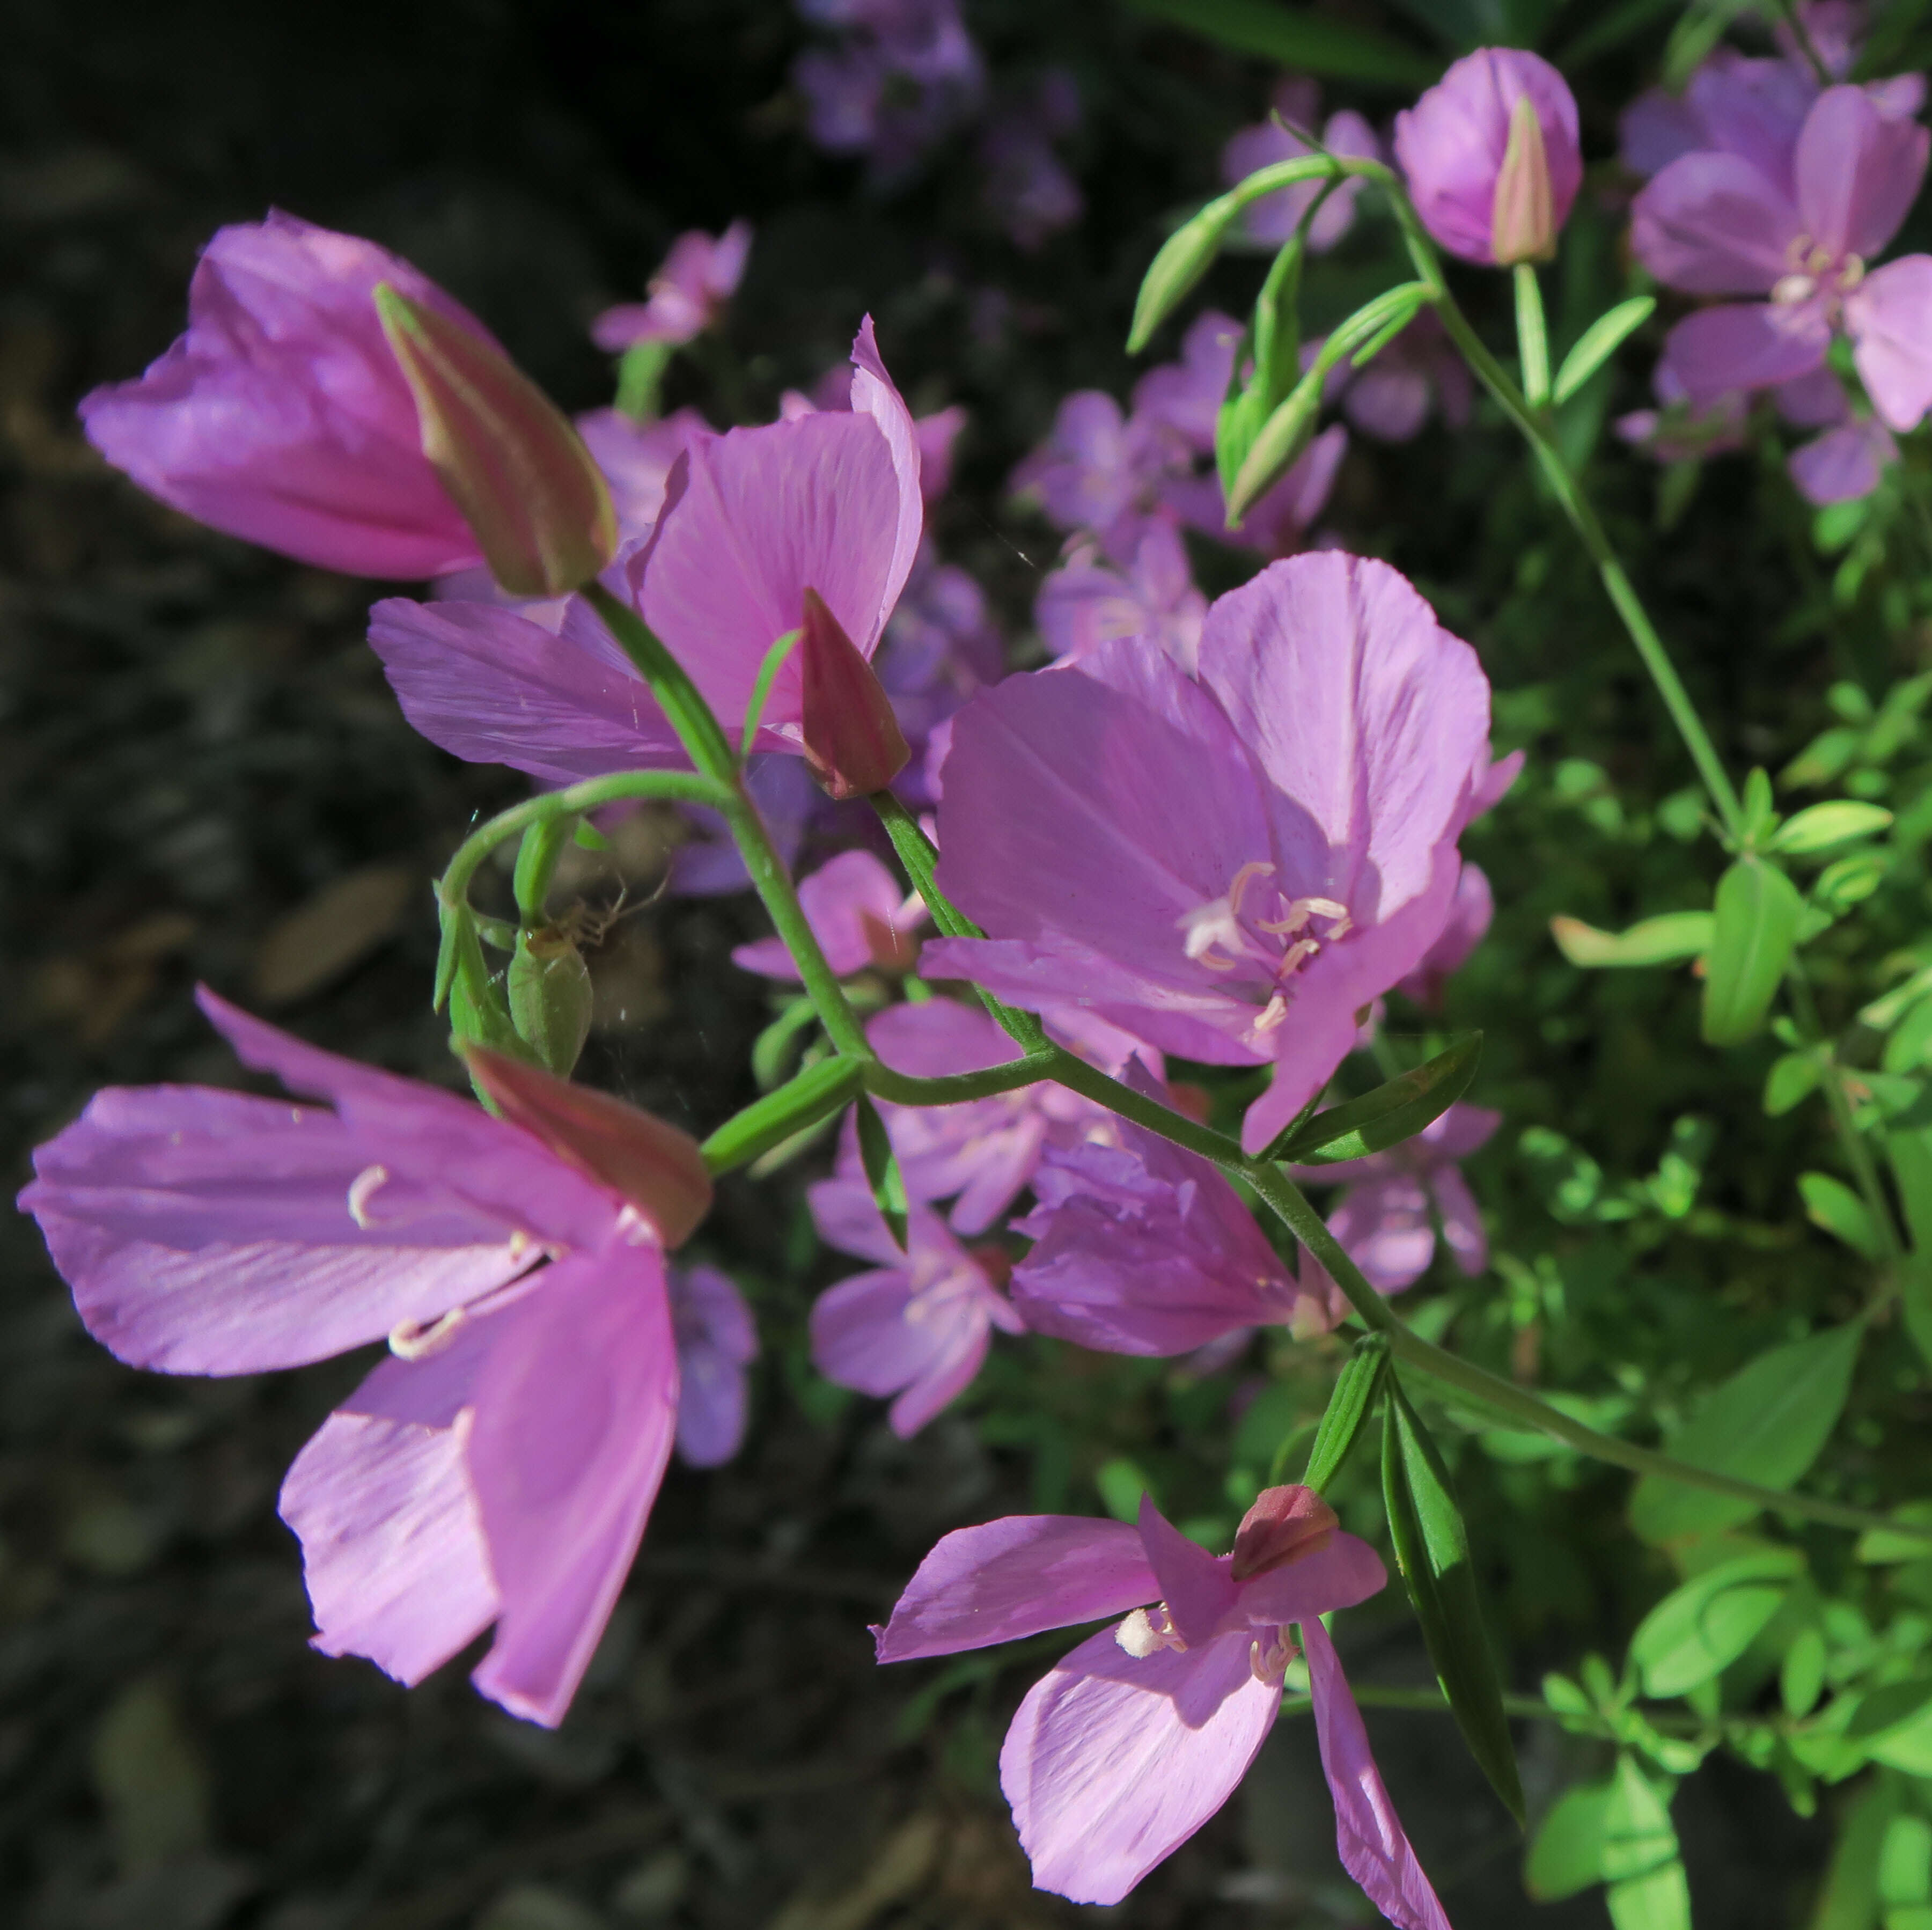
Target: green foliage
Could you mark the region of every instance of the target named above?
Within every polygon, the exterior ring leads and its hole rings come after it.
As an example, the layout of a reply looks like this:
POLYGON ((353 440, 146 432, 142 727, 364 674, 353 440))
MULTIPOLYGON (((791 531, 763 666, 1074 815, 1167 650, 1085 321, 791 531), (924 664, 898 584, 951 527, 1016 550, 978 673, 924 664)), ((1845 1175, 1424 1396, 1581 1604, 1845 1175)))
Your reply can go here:
POLYGON ((1317 1113, 1270 1145, 1268 1156, 1286 1162, 1323 1164, 1359 1158, 1396 1145, 1420 1132, 1462 1096, 1475 1074, 1482 1051, 1482 1035, 1476 1032, 1461 1037, 1422 1065, 1355 1099, 1317 1113))

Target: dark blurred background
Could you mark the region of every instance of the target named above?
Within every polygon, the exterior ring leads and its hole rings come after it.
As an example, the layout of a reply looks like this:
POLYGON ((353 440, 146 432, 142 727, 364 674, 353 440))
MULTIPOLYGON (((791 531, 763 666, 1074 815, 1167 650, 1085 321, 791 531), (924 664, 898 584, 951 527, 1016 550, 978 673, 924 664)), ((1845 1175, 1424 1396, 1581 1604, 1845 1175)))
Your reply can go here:
MULTIPOLYGON (((7 1181, 100 1083, 236 1078, 188 1002, 197 978, 336 1049, 439 1079, 453 1075, 427 995, 434 949, 427 883, 472 818, 520 795, 520 779, 446 759, 404 727, 362 636, 368 590, 212 536, 145 500, 92 455, 71 413, 89 386, 136 374, 178 332, 194 257, 215 227, 276 207, 382 241, 468 302, 569 407, 608 401, 611 371, 585 332, 600 308, 635 295, 678 231, 749 216, 758 239, 730 334, 742 361, 720 384, 676 374, 670 395, 758 419, 838 360, 864 311, 915 408, 968 405, 959 483, 938 519, 946 554, 973 569, 1016 640, 1054 540, 1004 506, 1003 480, 1070 388, 1128 385, 1123 323, 1166 217, 1213 189, 1222 141, 1264 108, 1270 72, 1099 0, 968 8, 994 72, 1071 71, 1084 115, 1066 152, 1088 201, 1084 221, 1030 254, 986 217, 962 149, 888 196, 809 145, 787 71, 808 32, 784 0, 351 0, 328 8, 188 0, 10 0, 0 94, 0 1118, 7 1181)), ((866 1631, 938 1532, 1028 1502, 1028 1462, 949 1413, 909 1445, 808 1373, 799 1340, 808 1293, 838 1269, 815 1258, 794 1172, 764 1189, 729 1184, 706 1240, 757 1301, 766 1336, 751 1448, 718 1473, 674 1472, 590 1683, 559 1734, 520 1724, 473 1696, 459 1663, 407 1694, 363 1663, 311 1655, 296 1546, 273 1516, 280 1470, 364 1362, 257 1381, 170 1381, 127 1373, 85 1339, 27 1222, 0 1217, 0 1920, 32 1930, 594 1930, 653 1924, 863 1930, 868 1925, 1048 1924, 1089 1913, 1032 1895, 992 1772, 1006 1716, 1046 1649, 976 1675, 875 1670, 866 1631)), ((755 920, 733 900, 665 902, 616 930, 596 958, 600 1017, 586 1075, 702 1128, 750 1094, 746 1050, 768 1013, 763 988, 725 962, 755 920)), ((1360 1920, 1364 1907, 1336 1868, 1310 1732, 1285 1724, 1239 1800, 1108 1920, 1144 1925, 1360 1920)), ((1600 1900, 1534 1911, 1520 1889, 1520 1844, 1440 1718, 1378 1713, 1371 1724, 1398 1800, 1460 1924, 1601 1922, 1600 1900)), ((1716 1767, 1678 1805, 1702 1926, 1785 1921, 1820 1853, 1769 1787, 1716 1767)), ((1345 528, 1402 530, 1424 560, 1463 557, 1503 457, 1430 440, 1345 472, 1335 512, 1345 528)), ((593 901, 656 883, 664 827, 642 818, 572 884, 593 901)), ((1398 1602, 1356 1631, 1350 1666, 1388 1682, 1426 1679, 1398 1602)), ((1597 154, 1642 51, 1584 104, 1597 154)), ((1547 1790, 1565 1748, 1546 1729, 1523 1738, 1529 1781, 1547 1790)), ((1341 91, 1381 120, 1401 95, 1341 91)))

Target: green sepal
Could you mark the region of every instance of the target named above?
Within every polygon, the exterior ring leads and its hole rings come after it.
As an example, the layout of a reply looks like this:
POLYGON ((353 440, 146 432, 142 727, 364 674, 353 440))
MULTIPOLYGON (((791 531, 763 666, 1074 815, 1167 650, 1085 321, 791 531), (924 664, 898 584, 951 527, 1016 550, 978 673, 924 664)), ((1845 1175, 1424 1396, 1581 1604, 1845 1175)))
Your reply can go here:
POLYGON ((1552 385, 1550 401, 1558 407, 1582 388, 1631 334, 1648 320, 1657 306, 1654 296, 1636 296, 1616 305, 1591 324, 1564 357, 1552 385))
POLYGON ((704 1141, 701 1149, 708 1166, 714 1174, 746 1165, 814 1127, 839 1110, 861 1089, 863 1068, 860 1060, 836 1055, 806 1067, 786 1084, 767 1094, 723 1124, 704 1141))
POLYGON ((856 1103, 857 1136, 865 1173, 878 1210, 896 1245, 903 1252, 908 1249, 908 1202, 903 1178, 886 1127, 869 1096, 860 1094, 856 1103))
POLYGON ((1388 1343, 1385 1335, 1373 1332, 1358 1340, 1338 1376, 1311 1448, 1302 1484, 1318 1492, 1324 1490, 1340 1470, 1373 1410, 1388 1365, 1388 1343))
POLYGON ((1436 1448, 1390 1372, 1387 1376, 1382 1458, 1383 1486, 1393 1547, 1445 1697, 1476 1761, 1520 1826, 1525 1820, 1525 1805, 1500 1684, 1478 1601, 1465 1526, 1444 1466, 1436 1448))
POLYGON ((1240 203, 1231 194, 1213 200, 1175 230, 1159 250, 1144 277, 1138 296, 1127 343, 1128 353, 1138 353, 1154 333, 1194 288, 1215 259, 1228 230, 1240 210, 1240 203))
POLYGON ((1423 1130, 1459 1100, 1473 1079, 1481 1055, 1483 1034, 1475 1031, 1456 1036, 1448 1048, 1424 1064, 1385 1083, 1365 1095, 1318 1113, 1269 1148, 1264 1157, 1291 1163, 1327 1164, 1362 1157, 1394 1145, 1423 1130))
POLYGON ((1702 1030, 1706 1043, 1723 1047, 1744 1043, 1761 1030, 1796 947, 1804 900, 1784 872, 1757 857, 1747 856, 1731 864, 1718 881, 1702 1007, 1702 1030))

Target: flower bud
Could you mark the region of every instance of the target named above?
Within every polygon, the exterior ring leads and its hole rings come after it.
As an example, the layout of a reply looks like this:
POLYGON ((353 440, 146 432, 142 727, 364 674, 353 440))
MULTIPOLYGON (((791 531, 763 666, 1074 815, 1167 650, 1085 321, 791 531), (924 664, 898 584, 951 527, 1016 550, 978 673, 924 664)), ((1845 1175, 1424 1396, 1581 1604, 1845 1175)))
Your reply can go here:
POLYGON ((1304 451, 1312 440, 1318 421, 1325 370, 1304 377, 1270 415, 1240 459, 1232 485, 1226 490, 1228 527, 1237 530, 1246 512, 1304 451))
POLYGON ((711 1178, 698 1143, 683 1132, 611 1096, 581 1086, 484 1046, 470 1044, 463 1049, 472 1078, 506 1118, 532 1134, 558 1156, 629 1200, 655 1226, 666 1248, 675 1247, 688 1236, 708 1212, 712 1193, 711 1178))
POLYGON ((1552 257, 1556 230, 1552 188, 1543 132, 1534 104, 1527 94, 1519 95, 1511 111, 1508 147, 1496 182, 1492 220, 1492 249, 1497 263, 1504 266, 1552 257))
POLYGON ((1226 194, 1209 204, 1168 237, 1149 266, 1138 296, 1128 343, 1129 353, 1138 353, 1160 324, 1174 311, 1210 267, 1241 205, 1238 197, 1226 194))
POLYGON ((1231 1577, 1238 1583, 1317 1553, 1328 1545, 1339 1523, 1336 1514, 1312 1489, 1300 1485, 1284 1485, 1264 1489, 1249 1510, 1238 1530, 1232 1556, 1231 1577))
POLYGON ((818 780, 833 799, 842 800, 883 790, 910 759, 910 749, 879 677, 814 589, 805 588, 802 635, 799 647, 802 689, 801 726, 803 752, 818 780))
POLYGON ((386 337, 415 398, 423 454, 466 521, 497 583, 515 596, 560 596, 592 580, 613 558, 619 541, 615 511, 604 478, 575 430, 544 394, 493 346, 384 282, 374 296, 386 337))
POLYGON ((517 1033, 534 1051, 540 1063, 562 1077, 568 1077, 580 1055, 590 1030, 593 996, 590 976, 578 947, 568 935, 553 926, 520 932, 507 975, 509 1006, 517 1033))

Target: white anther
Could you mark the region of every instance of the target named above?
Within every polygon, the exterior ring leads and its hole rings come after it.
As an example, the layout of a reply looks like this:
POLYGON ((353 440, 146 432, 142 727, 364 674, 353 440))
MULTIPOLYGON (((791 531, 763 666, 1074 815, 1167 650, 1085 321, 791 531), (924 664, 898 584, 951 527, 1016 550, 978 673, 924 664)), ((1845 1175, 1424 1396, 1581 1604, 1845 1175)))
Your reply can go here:
POLYGON ((1276 1628, 1269 1637, 1253 1640, 1250 1645, 1250 1667, 1255 1679, 1265 1684, 1278 1686, 1283 1680, 1288 1664, 1294 1658, 1295 1649, 1282 1629, 1276 1628))
POLYGON ((1174 1630, 1165 1604, 1132 1610, 1115 1630, 1116 1643, 1127 1653, 1136 1659, 1144 1659, 1163 1649, 1184 1652, 1187 1645, 1174 1630))
POLYGON ((1279 990, 1273 994, 1255 1022, 1255 1030, 1258 1033, 1270 1033, 1284 1022, 1288 1015, 1288 1006, 1286 995, 1279 990))
POLYGON ((448 1345, 466 1317, 465 1309, 455 1307, 427 1325, 412 1321, 400 1322, 390 1332, 388 1342, 392 1353, 406 1361, 416 1361, 436 1354, 448 1345))
POLYGON ((1780 278, 1772 290, 1772 300, 1774 305, 1790 306, 1809 300, 1817 293, 1817 281, 1813 275, 1801 273, 1793 273, 1780 278))
POLYGON ((1841 292, 1856 287, 1864 279, 1866 272, 1866 265, 1860 256, 1849 254, 1845 258, 1838 276, 1838 286, 1841 292))
POLYGON ((390 1175, 384 1166, 376 1163, 361 1171, 351 1182, 347 1192, 347 1207, 351 1217, 358 1227, 366 1230, 372 1225, 366 1209, 371 1196, 388 1181, 390 1175))
POLYGON ((1263 861, 1250 861, 1240 866, 1230 886, 1226 896, 1230 917, 1238 916, 1244 894, 1249 883, 1255 878, 1274 876, 1276 867, 1271 863, 1263 861))

